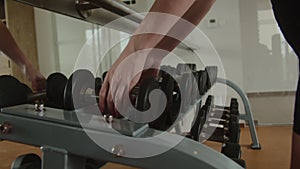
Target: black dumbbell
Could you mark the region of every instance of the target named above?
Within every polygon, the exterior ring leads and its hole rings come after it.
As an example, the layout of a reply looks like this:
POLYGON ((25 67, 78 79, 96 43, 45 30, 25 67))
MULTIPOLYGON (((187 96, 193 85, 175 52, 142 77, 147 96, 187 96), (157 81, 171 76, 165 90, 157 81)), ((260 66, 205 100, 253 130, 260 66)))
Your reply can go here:
POLYGON ((215 113, 211 115, 215 116, 213 115, 220 116, 220 113, 225 114, 223 113, 228 114, 232 114, 239 115, 238 106, 238 104, 237 99, 233 98, 231 100, 230 105, 229 107, 223 106, 219 106, 214 104, 214 97, 210 95, 209 95, 206 100, 205 105, 210 111, 209 112, 215 113))
POLYGON ((188 65, 186 64, 178 64, 176 69, 170 66, 161 66, 161 71, 160 69, 159 78, 161 82, 164 78, 168 79, 173 78, 172 82, 175 83, 171 86, 173 86, 173 99, 174 107, 171 109, 176 112, 180 111, 182 112, 186 112, 193 101, 191 96, 192 94, 193 87, 192 78, 193 76, 188 65))
POLYGON ((207 82, 207 75, 206 71, 202 70, 201 70, 197 72, 198 74, 198 87, 199 93, 202 97, 207 91, 207 84, 206 86, 207 82))
POLYGON ((207 91, 208 90, 214 85, 212 84, 215 84, 217 80, 218 69, 217 66, 209 66, 205 68, 205 72, 207 73, 207 85, 206 83, 207 87, 207 91))
POLYGON ((48 100, 48 101, 46 104, 47 106, 57 108, 63 109, 64 105, 63 106, 64 98, 64 92, 65 86, 67 82, 67 77, 61 73, 56 72, 48 76, 46 86, 46 93, 48 100))
POLYGON ((186 63, 181 63, 177 65, 176 70, 177 74, 181 75, 182 74, 196 71, 197 67, 196 69, 196 64, 186 63))
POLYGON ((95 78, 92 73, 88 70, 84 69, 79 69, 72 73, 67 82, 64 89, 64 102, 63 102, 65 111, 66 110, 72 110, 85 107, 90 105, 93 104, 98 103, 99 96, 98 96, 100 89, 95 87, 101 87, 103 81, 99 78, 95 78))
POLYGON ((106 70, 102 75, 102 79, 105 80, 105 78, 108 72, 106 70))
POLYGON ((241 166, 241 167, 246 168, 246 162, 244 160, 240 159, 231 159, 234 161, 241 166))
POLYGON ((228 142, 228 143, 223 144, 222 146, 221 153, 222 153, 228 157, 230 158, 239 159, 241 158, 241 146, 239 144, 235 143, 228 142))
POLYGON ((206 128, 210 127, 211 128, 215 128, 215 130, 209 139, 211 141, 219 142, 224 143, 226 142, 239 143, 240 133, 239 119, 238 118, 236 115, 231 115, 228 123, 223 125, 220 125, 216 123, 212 123, 208 122, 208 124, 204 127, 206 128))
POLYGON ((12 76, 8 75, 3 75, 1 76, 0 77, 0 107, 6 107, 18 105, 27 103, 27 95, 32 92, 30 88, 23 84, 18 81, 20 80, 18 80, 12 76))
POLYGON ((207 119, 205 127, 204 125, 205 131, 210 131, 210 132, 214 131, 212 136, 208 139, 212 141, 222 142, 226 142, 231 141, 229 142, 234 142, 238 143, 239 141, 239 130, 240 132, 239 120, 238 116, 233 114, 227 114, 225 117, 223 114, 222 118, 224 119, 217 118, 213 118, 209 115, 211 114, 209 107, 205 106, 203 106, 202 109, 204 109, 204 114, 207 119))
POLYGON ((201 109, 200 107, 197 113, 196 117, 192 125, 191 131, 190 132, 188 136, 192 139, 196 141, 200 141, 200 135, 204 125, 206 121, 206 119, 205 108, 202 107, 201 109))
POLYGON ((36 103, 37 101, 45 103, 53 102, 51 103, 54 103, 50 105, 57 105, 54 107, 62 107, 63 98, 62 94, 64 90, 65 82, 66 84, 67 79, 63 74, 59 73, 53 73, 47 78, 46 89, 47 90, 36 92, 32 92, 30 88, 26 85, 22 83, 21 84, 18 80, 11 76, 1 76, 0 79, 1 84, 0 87, 0 100, 1 107, 4 107, 16 105, 28 103, 36 103), (3 102, 2 100, 3 97, 3 102))
MULTIPOLYGON (((46 106, 63 109, 67 110, 71 110, 73 109, 70 102, 70 92, 72 92, 70 86, 72 86, 73 81, 72 80, 68 80, 63 74, 59 73, 52 73, 47 79, 47 84, 46 91, 48 100, 46 104, 46 106), (68 83, 69 87, 66 87, 68 83)), ((102 79, 100 78, 95 78, 97 79, 93 79, 94 86, 95 86, 94 90, 95 92, 94 93, 98 94, 100 90, 102 83, 102 79)), ((88 78, 91 73, 83 73, 83 77, 85 74, 88 78)), ((78 70, 78 72, 85 72, 88 70, 78 70)), ((78 87, 79 83, 80 82, 73 83, 77 85, 76 87, 78 87)), ((84 83, 83 80, 82 83, 84 83)), ((82 91, 83 90, 79 91, 82 92, 82 91)))
POLYGON ((36 101, 40 101, 44 103, 49 101, 50 102, 54 102, 59 107, 63 106, 61 104, 63 101, 63 96, 62 94, 64 90, 65 85, 67 81, 67 78, 61 73, 57 73, 59 72, 55 73, 54 73, 48 76, 46 84, 46 90, 44 91, 33 92, 29 94, 28 93, 27 99, 29 103, 35 103, 36 101))

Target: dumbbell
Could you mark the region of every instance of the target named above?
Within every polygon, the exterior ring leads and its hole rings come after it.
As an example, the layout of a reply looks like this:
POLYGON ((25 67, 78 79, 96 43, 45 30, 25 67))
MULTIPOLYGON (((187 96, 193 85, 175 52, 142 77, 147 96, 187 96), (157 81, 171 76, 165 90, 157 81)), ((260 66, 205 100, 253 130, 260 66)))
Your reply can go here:
POLYGON ((64 98, 62 97, 55 97, 55 94, 60 93, 64 90, 62 86, 64 86, 59 84, 66 82, 66 77, 63 75, 59 73, 54 73, 47 78, 47 84, 46 89, 45 91, 33 92, 31 90, 27 85, 21 83, 15 78, 11 76, 5 75, 0 77, 0 106, 3 107, 11 106, 16 105, 28 103, 35 103, 36 100, 50 101, 54 101, 59 103, 64 98))
POLYGON ((240 159, 231 159, 234 161, 241 166, 241 167, 246 168, 246 162, 244 160, 240 159))
POLYGON ((97 78, 95 79, 94 75, 88 70, 83 69, 79 69, 72 73, 67 81, 65 85, 63 94, 64 98, 63 101, 64 109, 67 110, 73 110, 78 108, 82 108, 98 102, 99 100, 99 96, 98 96, 102 83, 102 82, 101 78, 97 78))
POLYGON ((196 85, 195 81, 197 82, 197 79, 192 79, 194 78, 193 74, 194 70, 195 72, 196 66, 195 64, 178 64, 176 68, 176 73, 175 78, 176 76, 176 82, 179 82, 178 87, 179 88, 176 87, 174 91, 175 92, 177 93, 176 101, 179 105, 181 102, 181 104, 180 108, 181 112, 186 112, 188 109, 190 105, 194 104, 197 98, 197 94, 195 93, 193 93, 195 87, 197 87, 197 84, 196 85), (181 92, 180 90, 181 88, 181 92))
POLYGON ((205 106, 201 107, 203 108, 207 117, 207 122, 205 126, 204 124, 204 132, 205 130, 205 129, 209 131, 209 130, 214 129, 214 131, 212 135, 209 139, 209 140, 219 142, 234 142, 238 143, 239 141, 239 131, 240 133, 239 119, 237 115, 232 114, 223 119, 213 118, 209 117, 209 109, 205 106))
POLYGON ((233 98, 231 100, 230 105, 229 107, 223 106, 219 106, 214 104, 214 97, 210 95, 209 95, 206 100, 205 105, 210 111, 211 112, 211 116, 220 116, 220 114, 224 114, 222 115, 227 116, 228 114, 232 114, 239 115, 238 106, 238 104, 237 99, 233 98))
POLYGON ((0 106, 1 108, 6 107, 18 105, 27 103, 27 95, 32 92, 31 89, 24 84, 20 83, 15 77, 8 75, 4 75, 0 76, 0 106))
POLYGON ((205 108, 203 107, 199 109, 195 119, 192 125, 189 135, 188 134, 189 138, 190 138, 196 141, 200 141, 200 135, 204 125, 206 121, 206 119, 205 108))
MULTIPOLYGON (((141 80, 137 86, 131 91, 131 95, 134 99, 132 100, 134 100, 133 104, 137 110, 141 111, 145 111, 149 109, 151 105, 150 106, 149 97, 150 93, 154 90, 157 89, 162 91, 166 97, 167 101, 166 106, 164 111, 158 118, 153 121, 149 123, 149 127, 152 128, 159 130, 165 130, 169 129, 171 125, 173 125, 174 121, 178 118, 179 110, 174 110, 173 107, 174 103, 173 101, 174 97, 173 92, 175 83, 174 80, 170 74, 166 73, 167 72, 166 67, 162 69, 165 71, 160 70, 158 78, 154 77, 146 78, 141 80)), ((161 103, 160 99, 156 100, 157 104, 161 103)), ((161 110, 156 109, 158 110, 155 112, 160 112, 161 110)), ((156 107, 159 108, 160 106, 156 107)))
POLYGON ((221 153, 225 155, 230 158, 236 159, 240 159, 241 157, 241 146, 237 143, 233 143, 229 142, 222 145, 221 153))
POLYGON ((206 82, 207 90, 209 90, 213 85, 214 84, 215 84, 217 80, 218 70, 217 66, 207 66, 206 68, 205 66, 205 71, 207 74, 207 84, 206 82))
POLYGON ((237 116, 233 115, 229 117, 231 118, 230 119, 227 125, 221 125, 214 123, 209 123, 207 127, 215 127, 215 130, 211 137, 209 139, 210 141, 214 141, 223 143, 226 142, 239 143, 240 133, 240 128, 237 116))
POLYGON ((198 71, 198 89, 200 96, 203 96, 207 91, 207 84, 206 86, 207 82, 207 72, 203 70, 199 70, 201 71, 198 71))

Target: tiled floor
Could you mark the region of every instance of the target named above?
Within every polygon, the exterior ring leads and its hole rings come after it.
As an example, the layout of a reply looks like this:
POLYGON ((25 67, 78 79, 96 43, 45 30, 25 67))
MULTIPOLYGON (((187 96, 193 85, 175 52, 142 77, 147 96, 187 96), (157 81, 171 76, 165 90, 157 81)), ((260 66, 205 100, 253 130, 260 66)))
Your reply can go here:
MULTIPOLYGON (((246 161, 247 165, 247 169, 286 169, 289 167, 290 155, 290 148, 292 129, 290 126, 283 127, 258 127, 257 130, 260 142, 262 146, 262 150, 253 150, 249 149, 249 147, 251 140, 248 128, 242 129, 241 136, 241 142, 243 154, 242 157, 246 161)), ((39 148, 4 141, 0 143, 0 169, 10 169, 10 166, 13 160, 19 155, 32 152, 35 153, 40 154, 39 148)), ((123 166, 110 163, 103 167, 103 169, 134 169, 131 167, 123 166)), ((220 144, 214 143, 205 143, 208 145, 216 149, 220 149, 220 144)))

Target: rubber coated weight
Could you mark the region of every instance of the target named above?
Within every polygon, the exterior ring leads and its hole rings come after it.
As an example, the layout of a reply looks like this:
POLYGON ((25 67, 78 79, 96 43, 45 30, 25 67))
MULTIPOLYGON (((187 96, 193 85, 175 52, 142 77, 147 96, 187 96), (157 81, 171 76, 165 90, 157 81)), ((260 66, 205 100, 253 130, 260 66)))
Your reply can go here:
POLYGON ((106 76, 108 72, 106 70, 102 75, 102 78, 104 82, 106 76))
POLYGON ((227 134, 228 138, 229 138, 230 142, 235 143, 239 143, 240 137, 240 129, 239 120, 238 116, 234 115, 232 115, 231 114, 229 122, 230 120, 229 126, 229 130, 227 134))
POLYGON ((228 142, 228 143, 223 144, 221 151, 221 153, 222 153, 227 156, 227 157, 232 158, 238 159, 241 158, 241 146, 239 144, 235 143, 228 142))
POLYGON ((40 169, 41 167, 41 159, 38 155, 34 154, 30 153, 32 154, 27 154, 19 156, 15 159, 12 165, 11 169, 40 169), (37 167, 39 168, 36 168, 37 167))
POLYGON ((192 89, 191 94, 192 100, 191 104, 195 104, 197 100, 198 100, 200 95, 199 96, 198 86, 198 82, 199 76, 198 72, 194 71, 193 73, 193 77, 191 78, 192 84, 192 89))
POLYGON ((27 86, 23 85, 15 78, 11 76, 7 75, 2 75, 4 76, 0 76, 0 108, 5 107, 7 107, 21 104, 25 104, 27 101, 27 97, 28 91, 29 91, 27 86))
POLYGON ((145 111, 149 109, 151 105, 150 106, 149 97, 150 93, 155 89, 160 89, 159 84, 155 78, 147 78, 149 79, 145 79, 140 83, 139 88, 139 90, 136 98, 136 102, 135 106, 137 110, 141 111, 145 111))
POLYGON ((204 124, 205 124, 206 118, 205 113, 205 109, 203 108, 199 108, 199 110, 196 116, 196 118, 194 122, 193 123, 190 133, 190 138, 196 141, 199 141, 200 139, 200 134, 204 124))
MULTIPOLYGON (((93 101, 87 101, 86 95, 89 89, 90 90, 94 90, 95 88, 95 79, 93 75, 89 70, 81 69, 80 70, 76 70, 69 78, 65 87, 64 94, 64 109, 67 110, 73 110, 79 108, 80 108, 93 104, 93 101)), ((94 103, 96 103, 96 100, 94 100, 94 103)))
POLYGON ((186 64, 178 64, 176 68, 176 71, 178 75, 181 75, 185 73, 190 73, 194 71, 196 71, 196 64, 188 64, 184 63, 186 64))
POLYGON ((32 93, 31 87, 30 89, 26 84, 22 83, 20 83, 22 87, 27 95, 31 93, 32 93))
POLYGON ((190 73, 184 73, 182 76, 180 83, 181 95, 181 99, 180 97, 181 103, 181 112, 186 112, 191 104, 192 84, 192 74, 190 73), (182 97, 183 95, 183 99, 182 97))
POLYGON ((218 68, 215 66, 209 66, 205 68, 205 70, 207 74, 207 81, 206 86, 207 84, 207 89, 210 89, 213 85, 214 84, 216 83, 218 72, 218 68))
POLYGON ((240 159, 231 159, 234 161, 241 166, 241 167, 246 168, 246 162, 244 160, 240 159))
POLYGON ((160 82, 161 89, 164 93, 167 99, 167 104, 163 114, 154 121, 149 124, 150 127, 156 129, 165 131, 171 127, 177 118, 179 113, 179 109, 173 111, 172 109, 173 105, 173 96, 174 84, 174 80, 171 75, 170 76, 167 72, 161 71, 160 72, 161 84, 160 82))
POLYGON ((52 102, 60 108, 63 108, 64 102, 64 92, 66 84, 68 80, 66 76, 61 73, 57 73, 59 72, 55 73, 54 73, 48 76, 47 81, 46 90, 48 101, 52 102))
POLYGON ((206 86, 207 82, 207 73, 204 71, 200 71, 197 73, 199 73, 198 88, 200 95, 204 95, 206 93, 207 89, 207 84, 206 86))
MULTIPOLYGON (((99 93, 101 89, 103 81, 102 80, 100 77, 96 77, 98 78, 95 78, 95 95, 98 96, 99 96, 99 93)), ((99 101, 99 98, 96 98, 98 104, 99 101)))

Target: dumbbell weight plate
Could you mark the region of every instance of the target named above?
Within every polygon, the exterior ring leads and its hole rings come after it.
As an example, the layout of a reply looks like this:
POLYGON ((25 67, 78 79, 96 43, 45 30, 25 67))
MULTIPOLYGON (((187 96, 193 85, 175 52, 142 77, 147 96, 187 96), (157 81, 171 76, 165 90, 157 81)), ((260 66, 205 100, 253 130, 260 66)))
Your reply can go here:
POLYGON ((186 112, 191 104, 192 84, 192 74, 190 73, 185 73, 184 75, 183 73, 180 83, 181 100, 181 112, 186 112))
POLYGON ((178 75, 182 75, 182 74, 191 72, 196 71, 196 64, 191 64, 181 63, 177 65, 176 70, 176 71, 178 75))
POLYGON ((229 143, 225 143, 222 147, 221 152, 222 153, 228 157, 231 158, 239 159, 241 156, 241 146, 239 144, 235 143, 227 142, 229 143))
POLYGON ((167 101, 167 104, 163 114, 154 121, 149 124, 150 127, 156 129, 165 131, 171 127, 177 118, 179 113, 179 109, 177 110, 172 109, 173 105, 173 96, 174 84, 174 80, 171 75, 170 76, 167 72, 161 71, 160 72, 160 77, 162 78, 162 82, 160 83, 161 89, 164 93, 166 97, 167 101))
MULTIPOLYGON (((102 80, 100 77, 96 77, 98 78, 95 78, 95 95, 98 96, 99 96, 99 93, 101 89, 103 81, 102 80)), ((96 99, 98 104, 99 101, 99 98, 96 99)))
POLYGON ((106 76, 108 72, 106 70, 102 75, 102 78, 104 82, 106 76))
POLYGON ((150 104, 149 100, 149 96, 152 90, 156 89, 160 89, 159 84, 154 78, 147 78, 149 79, 144 79, 139 86, 139 90, 136 98, 136 102, 135 107, 140 111, 145 111, 149 109, 151 105, 150 104))
POLYGON ((227 135, 229 138, 230 142, 237 143, 239 143, 240 137, 240 129, 239 120, 238 116, 234 115, 231 115, 230 117, 229 130, 227 134, 227 135))
POLYGON ((4 107, 12 106, 21 104, 25 104, 27 101, 27 95, 29 91, 27 86, 22 85, 17 79, 12 76, 8 75, 2 75, 4 76, 0 76, 0 106, 1 108, 4 107))
POLYGON ((54 73, 48 76, 47 81, 46 89, 47 97, 49 101, 55 103, 56 107, 63 108, 64 102, 64 92, 66 84, 68 80, 66 76, 62 74, 57 72, 58 73, 54 73))
POLYGON ((241 166, 241 167, 246 168, 246 162, 244 160, 240 159, 231 159, 234 161, 241 166))
POLYGON ((213 84, 215 84, 217 79, 218 69, 216 66, 209 66, 205 68, 205 70, 207 73, 207 80, 208 78, 207 82, 206 86, 207 84, 207 89, 210 89, 211 88, 213 84))
POLYGON ((204 71, 199 71, 198 74, 199 74, 198 87, 199 93, 200 95, 204 95, 206 93, 207 89, 207 84, 206 86, 207 82, 207 73, 204 71))
POLYGON ((196 141, 200 141, 200 134, 204 124, 205 124, 206 118, 205 113, 205 109, 203 108, 199 108, 199 110, 196 117, 195 121, 193 123, 190 133, 192 139, 196 141))
POLYGON ((85 107, 92 104, 96 103, 96 98, 92 101, 87 101, 86 94, 87 90, 94 89, 95 89, 95 79, 93 75, 89 70, 81 69, 80 70, 76 70, 69 78, 65 87, 64 94, 64 109, 67 110, 73 110, 79 108, 85 107))

